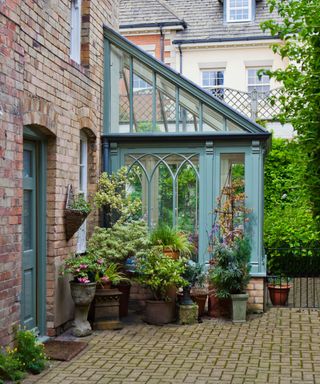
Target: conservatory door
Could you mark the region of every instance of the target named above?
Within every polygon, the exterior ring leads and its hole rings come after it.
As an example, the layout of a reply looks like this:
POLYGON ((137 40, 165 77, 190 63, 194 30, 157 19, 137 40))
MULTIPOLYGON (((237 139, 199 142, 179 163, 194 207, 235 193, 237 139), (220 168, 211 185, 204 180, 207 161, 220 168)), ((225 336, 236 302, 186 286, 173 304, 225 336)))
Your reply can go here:
POLYGON ((203 245, 199 250, 199 239, 203 237, 202 231, 204 227, 199 224, 204 217, 200 217, 201 206, 204 200, 201 197, 204 191, 200 186, 200 173, 202 157, 201 155, 202 151, 193 149, 187 152, 176 149, 169 150, 161 148, 150 151, 143 149, 122 149, 121 164, 127 166, 129 170, 129 179, 128 192, 134 198, 139 198, 142 202, 140 213, 141 217, 145 218, 150 228, 160 224, 164 224, 178 228, 187 233, 196 246, 195 256, 198 260, 200 253, 204 253, 203 245))

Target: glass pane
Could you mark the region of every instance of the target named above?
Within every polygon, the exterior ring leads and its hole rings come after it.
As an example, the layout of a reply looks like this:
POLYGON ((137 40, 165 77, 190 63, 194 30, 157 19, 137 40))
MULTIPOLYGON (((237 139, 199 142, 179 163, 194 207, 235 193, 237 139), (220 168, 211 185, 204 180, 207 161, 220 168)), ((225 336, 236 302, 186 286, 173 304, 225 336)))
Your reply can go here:
POLYGON ((199 131, 199 107, 200 105, 199 100, 194 97, 190 94, 180 89, 179 98, 180 109, 179 114, 179 131, 184 132, 192 132, 199 131))
POLYGON ((28 250, 33 248, 32 240, 32 194, 33 192, 28 190, 24 190, 23 199, 23 246, 24 250, 28 250))
POLYGON ((223 115, 220 114, 211 109, 205 105, 203 105, 203 131, 220 131, 224 130, 224 120, 223 115))
POLYGON ((111 105, 111 126, 110 128, 111 132, 129 132, 129 98, 128 94, 129 90, 129 76, 128 74, 130 62, 129 56, 125 54, 122 50, 117 48, 113 45, 111 45, 110 63, 111 97, 110 101, 111 105))
POLYGON ((166 164, 160 163, 155 172, 152 181, 152 199, 155 199, 154 204, 152 204, 152 212, 151 216, 152 220, 152 225, 157 225, 155 224, 161 223, 166 225, 173 226, 173 181, 171 173, 169 169, 166 164))
MULTIPOLYGON (((142 169, 139 165, 135 163, 130 167, 129 174, 129 179, 128 177, 129 182, 127 186, 127 192, 133 200, 138 199, 142 202, 141 208, 137 215, 140 219, 141 218, 147 215, 148 199, 148 193, 146 193, 148 189, 148 184, 146 176, 142 169)), ((126 157, 126 165, 132 164, 132 160, 130 157, 126 157)))
POLYGON ((134 74, 133 100, 134 120, 135 132, 151 132, 153 129, 152 124, 153 102, 153 87, 153 74, 152 70, 140 62, 136 60, 134 60, 133 68, 134 74))
POLYGON ((31 177, 33 176, 32 171, 32 165, 33 167, 32 160, 32 151, 26 150, 24 150, 23 153, 23 177, 31 177))
POLYGON ((239 132, 243 132, 246 131, 239 126, 229 120, 228 119, 226 123, 227 129, 227 131, 234 131, 239 132))
POLYGON ((176 132, 176 87, 171 83, 159 75, 158 74, 156 83, 157 85, 157 127, 159 131, 164 132, 176 132))

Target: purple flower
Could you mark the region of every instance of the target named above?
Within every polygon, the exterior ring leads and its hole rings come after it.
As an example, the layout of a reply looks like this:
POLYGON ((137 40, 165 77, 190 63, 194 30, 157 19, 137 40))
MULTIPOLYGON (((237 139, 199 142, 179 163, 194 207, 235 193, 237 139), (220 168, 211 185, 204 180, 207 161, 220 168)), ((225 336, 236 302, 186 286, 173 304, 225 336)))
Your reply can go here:
POLYGON ((97 262, 98 264, 102 265, 104 261, 103 259, 98 259, 97 262))
POLYGON ((88 265, 84 264, 80 264, 80 269, 87 269, 88 265))

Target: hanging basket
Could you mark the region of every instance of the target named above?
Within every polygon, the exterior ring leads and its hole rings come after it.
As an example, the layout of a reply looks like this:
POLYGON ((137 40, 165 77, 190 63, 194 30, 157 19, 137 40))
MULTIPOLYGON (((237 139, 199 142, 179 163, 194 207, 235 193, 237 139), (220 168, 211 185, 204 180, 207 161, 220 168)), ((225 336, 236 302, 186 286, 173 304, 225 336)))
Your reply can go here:
POLYGON ((74 209, 71 208, 72 204, 74 200, 74 195, 72 187, 72 185, 68 185, 66 206, 64 213, 65 232, 67 241, 71 239, 72 236, 76 233, 87 217, 88 213, 80 210, 74 209))

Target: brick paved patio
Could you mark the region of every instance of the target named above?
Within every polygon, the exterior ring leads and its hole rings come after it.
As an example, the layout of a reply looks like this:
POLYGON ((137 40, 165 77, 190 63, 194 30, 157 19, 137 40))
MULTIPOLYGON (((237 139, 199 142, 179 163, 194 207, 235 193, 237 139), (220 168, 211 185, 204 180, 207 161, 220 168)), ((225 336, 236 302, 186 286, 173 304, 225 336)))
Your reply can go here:
POLYGON ((273 383, 309 384, 320 383, 320 312, 316 310, 281 309, 272 310, 241 325, 235 325, 231 323, 217 320, 206 320, 201 324, 190 326, 181 326, 173 325, 158 327, 143 324, 129 325, 120 331, 105 331, 97 333, 92 337, 88 348, 70 362, 53 362, 52 367, 39 376, 28 377, 23 383, 59 383, 68 384, 85 382, 89 384, 120 383, 194 383, 198 384, 231 383, 237 384, 244 383, 273 383))

